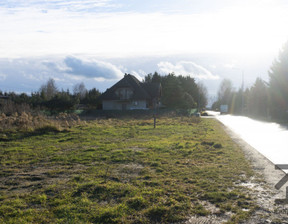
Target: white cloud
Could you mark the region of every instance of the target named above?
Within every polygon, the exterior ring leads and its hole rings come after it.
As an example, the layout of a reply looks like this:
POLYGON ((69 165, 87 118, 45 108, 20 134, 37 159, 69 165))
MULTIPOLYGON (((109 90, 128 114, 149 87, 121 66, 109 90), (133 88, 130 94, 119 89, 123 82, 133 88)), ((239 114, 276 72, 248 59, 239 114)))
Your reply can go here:
POLYGON ((215 75, 213 75, 210 71, 203 67, 193 62, 189 61, 181 61, 174 64, 173 64, 169 62, 162 62, 158 63, 159 72, 167 74, 169 73, 173 73, 176 75, 190 76, 199 79, 207 79, 205 80, 212 79, 219 79, 219 77, 215 75))
POLYGON ((116 80, 123 77, 124 73, 120 70, 124 67, 119 68, 111 63, 99 60, 89 57, 84 57, 66 56, 68 57, 57 59, 58 60, 49 59, 43 60, 42 63, 48 69, 51 71, 72 76, 71 78, 75 80, 80 80, 84 78, 89 79, 94 79, 98 81, 112 80, 116 80))
POLYGON ((67 11, 89 11, 97 9, 95 8, 111 7, 115 6, 115 4, 111 4, 111 0, 48 0, 50 1, 44 0, 7 0, 0 3, 0 7, 9 9, 12 11, 16 9, 16 10, 20 8, 22 9, 29 8, 35 8, 42 9, 42 12, 45 13, 50 9, 63 9, 67 11))
POLYGON ((95 78, 99 79, 99 78, 111 80, 116 80, 120 78, 124 75, 122 71, 112 64, 107 62, 90 59, 84 59, 73 57, 69 56, 71 57, 66 57, 64 60, 65 65, 67 66, 67 70, 64 71, 67 73, 76 76, 82 76, 88 78, 95 78))
POLYGON ((133 75, 140 81, 142 81, 145 75, 142 75, 144 74, 140 72, 143 70, 136 71, 132 70, 134 71, 131 71, 131 75, 133 75))
POLYGON ((117 80, 123 77, 124 74, 116 66, 111 63, 87 58, 79 57, 78 58, 69 56, 71 57, 48 57, 42 58, 42 57, 10 59, 0 59, 0 90, 5 91, 33 92, 38 90, 42 84, 46 82, 49 78, 53 78, 61 89, 70 89, 77 83, 84 82, 87 89, 96 88, 102 91, 113 84, 117 80))
POLYGON ((15 7, 11 9, 0 7, 1 32, 0 41, 0 57, 16 57, 27 56, 91 54, 99 56, 117 57, 151 55, 163 55, 185 53, 250 53, 277 52, 288 36, 288 31, 282 28, 288 23, 287 8, 275 7, 267 8, 267 4, 262 7, 237 7, 210 12, 195 14, 180 14, 159 13, 160 9, 147 13, 141 13, 137 11, 113 12, 100 10, 104 7, 115 4, 114 1, 97 0, 93 1, 83 1, 71 0, 67 2, 54 0, 53 4, 46 1, 41 5, 43 1, 20 1, 24 8, 17 7, 16 1, 12 1, 15 7), (88 10, 92 5, 99 7, 99 11, 88 10), (33 7, 26 6, 33 2, 37 5, 33 7))
POLYGON ((148 74, 144 71, 145 70, 140 69, 139 68, 138 73, 143 79, 146 75, 148 74))

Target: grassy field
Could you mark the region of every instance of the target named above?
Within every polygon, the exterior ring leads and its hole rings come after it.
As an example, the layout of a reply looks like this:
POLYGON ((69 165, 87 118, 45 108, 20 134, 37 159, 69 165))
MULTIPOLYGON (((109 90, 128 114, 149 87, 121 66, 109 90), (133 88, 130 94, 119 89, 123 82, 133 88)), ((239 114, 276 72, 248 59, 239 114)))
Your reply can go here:
POLYGON ((158 119, 157 128, 153 129, 153 119, 105 119, 84 123, 61 131, 57 129, 49 128, 27 132, 1 133, 6 136, 0 142, 0 223, 177 223, 187 221, 190 217, 205 216, 228 217, 228 223, 237 223, 246 219, 253 210, 255 206, 246 189, 237 184, 253 175, 250 165, 245 159, 242 152, 225 133, 219 123, 213 119, 207 119, 183 117, 169 118, 165 117, 158 119))

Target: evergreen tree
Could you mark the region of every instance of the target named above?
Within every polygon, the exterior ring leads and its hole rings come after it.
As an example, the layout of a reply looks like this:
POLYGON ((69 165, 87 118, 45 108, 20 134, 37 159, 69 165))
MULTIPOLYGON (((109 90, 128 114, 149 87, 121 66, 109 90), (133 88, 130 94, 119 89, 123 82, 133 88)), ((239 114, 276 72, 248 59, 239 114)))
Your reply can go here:
POLYGON ((183 99, 181 99, 183 95, 180 81, 178 80, 174 73, 170 74, 167 74, 169 75, 162 77, 162 83, 161 81, 162 89, 162 96, 161 100, 163 104, 169 108, 182 108, 183 106, 183 99))
POLYGON ((63 92, 58 92, 54 97, 49 100, 45 102, 44 101, 44 106, 50 110, 52 112, 62 112, 76 109, 76 107, 79 103, 79 99, 78 98, 73 96, 66 92, 62 91, 63 92))
POLYGON ((156 71, 153 75, 151 73, 144 77, 144 82, 149 83, 161 83, 162 89, 162 95, 161 100, 162 104, 169 108, 179 108, 185 109, 194 108, 198 107, 198 103, 200 108, 204 108, 207 104, 207 91, 205 87, 201 84, 197 85, 194 78, 192 78, 189 76, 177 76, 173 73, 164 76, 160 76, 156 71))
POLYGON ((249 109, 248 113, 253 116, 267 117, 268 103, 268 90, 267 85, 261 78, 257 78, 254 84, 250 89, 248 100, 248 109, 249 109))
POLYGON ((269 82, 270 104, 269 102, 270 107, 271 115, 275 118, 287 119, 288 115, 287 113, 288 109, 288 41, 284 46, 282 50, 279 54, 278 59, 275 60, 270 69, 269 74, 269 78, 270 78, 269 82))
POLYGON ((86 92, 85 96, 81 101, 81 103, 85 104, 89 107, 92 108, 96 108, 98 107, 100 103, 98 99, 101 94, 100 91, 95 88, 92 89, 86 92))

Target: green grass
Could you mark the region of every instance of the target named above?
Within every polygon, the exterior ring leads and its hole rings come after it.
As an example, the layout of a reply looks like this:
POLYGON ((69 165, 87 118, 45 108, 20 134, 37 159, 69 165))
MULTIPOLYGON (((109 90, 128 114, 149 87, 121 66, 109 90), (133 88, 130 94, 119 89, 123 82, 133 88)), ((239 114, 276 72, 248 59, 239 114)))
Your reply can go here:
POLYGON ((212 214, 220 216, 228 212, 232 214, 230 222, 236 223, 247 218, 254 208, 254 204, 244 188, 234 184, 250 177, 253 173, 242 152, 224 132, 217 120, 183 117, 158 119, 157 128, 153 129, 153 119, 113 119, 93 121, 64 131, 41 129, 29 134, 18 133, 10 134, 11 138, 0 142, 0 223, 161 223, 174 223, 188 220, 192 215, 205 216, 212 214), (219 209, 216 213, 203 206, 203 202, 209 203, 219 209))

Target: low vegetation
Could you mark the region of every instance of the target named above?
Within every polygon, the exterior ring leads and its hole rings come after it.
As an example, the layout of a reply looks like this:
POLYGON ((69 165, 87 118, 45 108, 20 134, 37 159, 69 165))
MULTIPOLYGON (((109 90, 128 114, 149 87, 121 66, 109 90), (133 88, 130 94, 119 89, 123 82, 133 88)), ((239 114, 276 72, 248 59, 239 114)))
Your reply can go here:
POLYGON ((56 116, 52 117, 46 116, 40 113, 34 114, 27 112, 23 112, 19 113, 15 112, 7 117, 4 113, 0 114, 0 133, 5 136, 6 134, 13 133, 17 135, 25 134, 44 129, 48 127, 53 128, 57 130, 60 130, 74 126, 81 123, 80 118, 75 114, 60 113, 56 116))
MULTIPOLYGON (((238 184, 253 175, 252 171, 242 152, 223 131, 220 124, 214 119, 204 119, 192 117, 163 117, 157 120, 157 128, 153 129, 153 119, 101 119, 85 123, 81 122, 62 129, 45 126, 31 130, 29 135, 25 135, 29 129, 19 129, 0 141, 0 223, 177 223, 187 221, 190 217, 207 216, 226 217, 227 223, 237 223, 246 219, 253 210, 255 206, 246 189, 238 184)), ((0 132, 5 135, 3 128, 0 132)))

